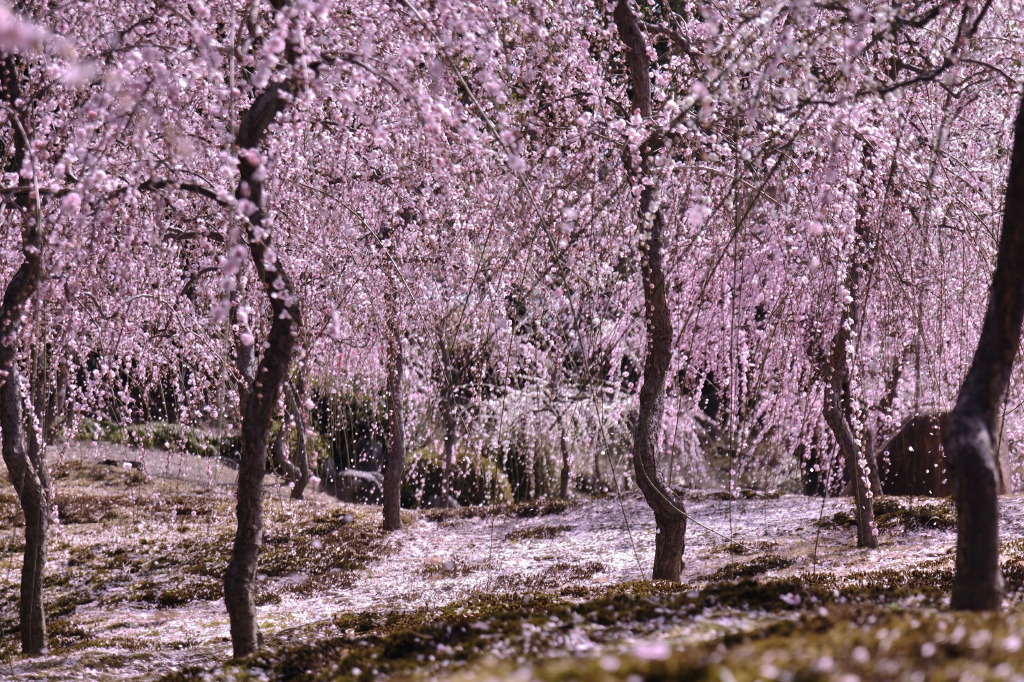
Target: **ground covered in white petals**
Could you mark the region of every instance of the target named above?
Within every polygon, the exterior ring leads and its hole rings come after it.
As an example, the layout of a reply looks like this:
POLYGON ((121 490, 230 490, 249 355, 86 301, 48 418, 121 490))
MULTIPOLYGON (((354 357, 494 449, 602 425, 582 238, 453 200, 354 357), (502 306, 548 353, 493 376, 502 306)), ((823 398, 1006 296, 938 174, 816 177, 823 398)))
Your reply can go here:
POLYGON ((28 659, 17 654, 16 602, 22 545, 17 506, 11 492, 0 493, 0 516, 8 529, 0 537, 1 677, 33 679, 225 678, 424 679, 451 676, 461 679, 829 679, 851 674, 864 679, 959 679, 966 675, 1012 677, 1024 672, 1019 626, 1024 620, 1017 593, 1024 571, 1024 500, 1010 496, 1003 501, 1006 574, 1011 589, 1007 612, 998 616, 964 616, 946 611, 954 538, 954 513, 947 500, 879 499, 880 549, 856 550, 849 501, 749 493, 735 496, 695 491, 687 493, 690 518, 683 584, 649 583, 654 530, 652 517, 638 495, 539 501, 511 506, 407 513, 405 530, 388 535, 380 531, 378 509, 341 504, 317 492, 296 503, 276 481, 268 478, 267 523, 258 599, 266 652, 249 661, 223 666, 230 650, 220 582, 233 536, 232 469, 214 460, 159 452, 78 445, 53 453, 58 520, 46 573, 52 652, 28 659), (123 461, 143 462, 141 472, 123 461))

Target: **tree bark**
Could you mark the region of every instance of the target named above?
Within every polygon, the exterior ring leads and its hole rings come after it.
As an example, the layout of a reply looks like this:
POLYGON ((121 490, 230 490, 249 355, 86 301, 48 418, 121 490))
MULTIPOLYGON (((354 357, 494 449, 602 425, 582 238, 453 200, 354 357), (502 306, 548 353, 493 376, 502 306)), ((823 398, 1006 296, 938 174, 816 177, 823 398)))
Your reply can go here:
POLYGON ((823 415, 827 424, 832 432, 843 459, 853 489, 857 527, 857 546, 871 548, 878 547, 874 518, 871 470, 876 466, 870 454, 870 443, 858 443, 854 430, 847 347, 850 341, 853 327, 858 318, 859 308, 855 289, 859 280, 858 265, 853 265, 853 273, 847 282, 854 300, 846 309, 840 321, 840 327, 832 341, 832 354, 824 368, 825 380, 823 415))
POLYGON ((287 388, 287 403, 292 413, 292 418, 296 431, 296 450, 292 454, 292 459, 297 461, 298 475, 294 482, 290 498, 297 500, 304 500, 304 492, 310 480, 310 471, 306 438, 306 423, 302 411, 301 391, 304 384, 300 379, 298 389, 290 383, 287 388))
POLYGON ((253 597, 253 586, 262 540, 263 518, 263 482, 266 470, 267 448, 272 417, 290 368, 297 332, 301 325, 300 305, 291 281, 282 263, 273 256, 270 233, 265 226, 264 184, 262 166, 250 153, 259 153, 268 127, 285 104, 282 95, 289 90, 289 84, 273 83, 260 93, 242 116, 236 140, 239 151, 240 179, 236 194, 238 201, 250 201, 254 210, 247 218, 246 239, 257 274, 269 299, 271 312, 270 327, 263 355, 256 369, 252 385, 242 402, 241 453, 238 472, 236 517, 238 523, 229 565, 224 580, 225 602, 229 614, 233 653, 236 658, 250 655, 256 651, 261 640, 253 597))
POLYGON ((559 430, 559 444, 562 463, 560 475, 560 480, 559 495, 561 499, 569 499, 571 494, 570 488, 572 459, 569 447, 563 417, 559 414, 556 419, 559 430))
MULTIPOLYGON (((17 356, 23 320, 28 303, 37 292, 42 278, 45 241, 42 230, 42 212, 32 178, 27 174, 21 174, 19 182, 21 191, 14 200, 22 218, 22 248, 24 260, 7 284, 0 309, 0 424, 2 435, 2 454, 25 517, 25 546, 21 576, 19 610, 22 652, 33 655, 45 652, 47 647, 46 617, 43 601, 43 583, 46 557, 51 495, 44 459, 42 436, 28 428, 17 356)), ((18 61, 10 55, 2 55, 0 66, 0 95, 9 108, 8 115, 14 134, 13 172, 21 172, 27 160, 30 141, 18 116, 21 96, 18 61)))
POLYGON ((457 435, 457 426, 454 400, 454 374, 452 370, 450 352, 442 334, 439 341, 442 365, 442 384, 440 388, 440 406, 444 432, 442 472, 441 491, 441 503, 447 507, 450 499, 455 497, 451 482, 455 456, 455 447, 457 435))
POLYGON ((953 471, 958 523, 956 564, 951 603, 953 609, 984 611, 1000 609, 1004 593, 1004 583, 999 563, 998 494, 1001 485, 996 446, 998 439, 998 417, 1019 348, 1024 309, 1024 156, 1024 102, 1022 98, 1015 124, 1013 149, 1005 199, 1002 229, 986 312, 977 349, 958 395, 945 438, 945 453, 953 471))
MULTIPOLYGON (((666 379, 671 365, 673 333, 667 298, 662 249, 663 219, 651 166, 664 141, 659 132, 653 132, 641 149, 641 168, 632 170, 633 179, 643 186, 639 201, 641 269, 645 308, 647 343, 637 421, 634 432, 632 457, 637 485, 654 512, 657 528, 653 577, 657 579, 680 581, 687 518, 683 501, 672 493, 662 481, 657 470, 657 454, 661 429, 666 379)), ((637 18, 625 0, 619 0, 612 13, 629 67, 633 109, 647 120, 652 116, 650 68, 646 41, 637 18)))
POLYGON ((389 430, 388 449, 383 475, 384 480, 383 501, 383 528, 387 531, 401 530, 402 526, 400 514, 401 504, 401 484, 403 475, 405 454, 404 437, 403 390, 404 368, 400 334, 395 303, 392 299, 389 306, 387 326, 388 330, 387 347, 387 399, 389 430))
POLYGON ((272 459, 278 473, 284 476, 285 480, 293 483, 298 480, 300 474, 298 468, 294 465, 286 451, 289 429, 290 410, 286 400, 281 410, 281 426, 271 447, 272 459))
POLYGON ((388 450, 383 473, 383 530, 388 531, 399 530, 403 527, 400 514, 401 506, 401 485, 403 477, 405 458, 403 400, 404 362, 401 345, 401 332, 398 320, 394 283, 390 282, 387 316, 387 402, 389 429, 388 450))
MULTIPOLYGON (((819 367, 825 381, 823 415, 839 447, 853 489, 857 524, 857 547, 877 548, 877 528, 874 520, 873 495, 881 490, 873 454, 873 439, 866 430, 861 432, 858 440, 854 402, 852 394, 849 349, 862 324, 864 287, 863 282, 864 276, 873 263, 871 231, 869 225, 868 206, 862 201, 858 207, 858 217, 855 227, 855 247, 852 261, 844 284, 850 298, 843 310, 836 333, 832 339, 829 357, 819 367)), ((865 151, 863 180, 869 178, 874 169, 870 151, 865 151)))
MULTIPOLYGON (((3 437, 2 448, 10 479, 16 490, 25 519, 25 545, 21 578, 19 611, 22 651, 32 655, 44 653, 47 647, 47 633, 45 611, 43 601, 43 584, 47 547, 51 494, 41 449, 27 436, 20 377, 16 357, 16 347, 8 343, 9 334, 3 334, 6 338, 0 344, 0 371, 6 374, 0 397, 0 425, 3 437)), ((6 295, 3 321, 10 319, 6 314, 6 295)), ((8 286, 8 295, 13 290, 8 286)))
POLYGON ((843 409, 840 397, 841 393, 837 389, 834 381, 825 387, 825 405, 823 411, 824 418, 834 435, 850 476, 855 500, 855 512, 857 524, 857 547, 877 548, 877 537, 874 526, 873 500, 870 491, 870 479, 866 480, 860 464, 863 448, 857 443, 843 409))

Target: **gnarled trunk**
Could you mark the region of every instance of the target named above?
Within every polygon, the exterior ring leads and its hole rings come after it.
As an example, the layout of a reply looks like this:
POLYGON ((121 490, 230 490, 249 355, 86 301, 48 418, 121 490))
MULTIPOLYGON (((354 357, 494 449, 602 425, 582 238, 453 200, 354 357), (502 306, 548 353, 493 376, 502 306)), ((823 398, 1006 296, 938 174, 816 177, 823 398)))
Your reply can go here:
POLYGON ((650 226, 648 239, 643 243, 642 267, 647 327, 647 348, 633 446, 633 462, 637 484, 655 515, 657 529, 653 578, 678 581, 681 576, 687 518, 683 501, 668 489, 658 476, 656 460, 662 420, 665 385, 671 361, 672 326, 666 295, 661 250, 662 221, 660 212, 649 213, 655 198, 653 189, 647 187, 641 197, 641 209, 650 226))
POLYGON ((975 610, 999 610, 1003 598, 1004 584, 999 563, 998 496, 1000 481, 996 447, 998 414, 1009 383, 1013 364, 1019 349, 1021 328, 1024 320, 1024 102, 1022 98, 1015 125, 1014 141, 1004 207, 1003 225, 987 308, 977 349, 958 396, 945 437, 945 452, 955 477, 955 498, 958 515, 956 562, 951 604, 954 609, 975 610))
MULTIPOLYGON (((640 241, 642 282, 645 306, 647 343, 637 420, 634 432, 632 457, 637 485, 654 513, 657 527, 653 578, 678 581, 681 575, 687 517, 683 503, 661 480, 656 466, 659 438, 661 432, 665 386, 671 363, 673 335, 670 310, 667 301, 662 249, 663 221, 652 171, 653 161, 663 144, 662 136, 656 132, 641 147, 641 168, 633 171, 633 179, 644 187, 640 195, 639 214, 642 236, 640 241)), ((629 66, 633 109, 646 119, 652 116, 650 69, 646 42, 638 20, 625 0, 618 0, 613 15, 629 66)))
POLYGON ((229 565, 224 580, 225 601, 229 615, 234 657, 250 656, 259 646, 260 636, 253 596, 253 587, 262 540, 263 516, 263 481, 265 476, 268 440, 272 417, 291 364, 297 331, 301 324, 300 305, 284 266, 274 255, 269 232, 265 226, 263 167, 258 156, 267 128, 285 104, 282 94, 288 90, 287 84, 273 83, 258 95, 242 117, 236 140, 239 151, 240 179, 236 194, 237 200, 251 202, 252 211, 248 216, 246 238, 254 265, 270 304, 270 330, 266 339, 264 353, 256 369, 251 389, 242 392, 241 452, 238 473, 236 515, 238 523, 229 565))
POLYGON ((870 480, 865 474, 866 465, 862 467, 860 461, 864 455, 863 446, 857 442, 850 428, 839 397, 839 393, 833 384, 825 387, 825 404, 823 412, 826 421, 835 437, 849 474, 854 495, 857 527, 857 547, 877 548, 877 535, 875 530, 873 504, 870 480))
MULTIPOLYGON (((51 495, 44 462, 43 435, 29 429, 17 357, 23 320, 29 300, 37 293, 42 276, 45 241, 42 231, 42 213, 38 193, 30 174, 19 175, 20 192, 14 200, 22 220, 22 241, 23 261, 7 285, 0 308, 0 421, 2 435, 2 454, 25 517, 25 546, 21 576, 19 611, 22 651, 28 654, 42 654, 47 648, 46 620, 43 599, 43 586, 51 495)), ((0 94, 8 108, 8 117, 14 132, 14 149, 9 170, 21 173, 28 159, 30 142, 18 113, 21 104, 20 67, 16 58, 5 54, 0 65, 0 94)))
POLYGON ((2 451, 11 482, 15 488, 25 519, 25 545, 21 575, 19 611, 22 651, 28 654, 37 654, 45 652, 47 645, 46 619, 43 601, 43 584, 47 547, 51 495, 41 448, 27 434, 19 372, 12 348, 3 343, 0 347, 0 370, 6 374, 0 397, 0 428, 2 432, 2 451))

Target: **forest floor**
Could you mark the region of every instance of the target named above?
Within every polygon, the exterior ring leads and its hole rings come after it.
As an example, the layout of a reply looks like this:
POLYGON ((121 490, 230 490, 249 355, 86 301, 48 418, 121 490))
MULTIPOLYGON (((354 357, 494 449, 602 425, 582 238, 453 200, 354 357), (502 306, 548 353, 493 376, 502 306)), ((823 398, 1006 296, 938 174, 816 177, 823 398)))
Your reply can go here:
POLYGON ((46 583, 52 649, 48 655, 28 659, 17 654, 16 603, 23 534, 13 493, 0 494, 0 678, 27 679, 450 679, 454 680, 861 679, 867 680, 1024 679, 1024 498, 1003 498, 1004 567, 1010 596, 1001 615, 973 615, 948 612, 955 519, 949 501, 908 498, 879 499, 880 548, 856 550, 848 500, 752 494, 738 498, 695 490, 687 493, 690 523, 682 584, 649 583, 654 530, 652 517, 637 495, 405 513, 406 529, 389 535, 379 531, 379 509, 340 503, 318 492, 298 503, 273 479, 268 489, 266 536, 257 597, 265 650, 255 658, 225 665, 230 652, 220 581, 230 549, 234 519, 231 468, 194 456, 77 444, 52 453, 58 522, 53 531, 46 583), (144 460, 145 472, 115 464, 121 460, 144 460))

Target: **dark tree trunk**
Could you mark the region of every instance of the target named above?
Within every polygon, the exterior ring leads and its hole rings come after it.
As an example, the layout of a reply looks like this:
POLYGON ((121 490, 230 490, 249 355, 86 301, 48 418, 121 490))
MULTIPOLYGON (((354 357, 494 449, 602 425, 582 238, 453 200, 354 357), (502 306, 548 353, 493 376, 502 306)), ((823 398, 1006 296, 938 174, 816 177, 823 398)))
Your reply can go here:
POLYGON ((298 469, 291 460, 287 451, 288 447, 288 437, 290 429, 290 419, 289 408, 286 403, 281 409, 281 426, 271 447, 272 458, 277 472, 285 478, 285 480, 293 483, 298 480, 300 474, 298 469))
MULTIPOLYGON (((874 520, 873 495, 881 490, 873 454, 873 438, 867 430, 857 434, 854 403, 851 388, 849 349, 862 324, 864 288, 864 277, 873 263, 871 230, 869 224, 868 206, 862 201, 858 207, 858 219, 854 229, 856 239, 853 260, 844 284, 850 296, 850 301, 843 310, 836 333, 832 340, 829 358, 821 362, 819 367, 825 381, 823 414, 841 453, 854 495, 857 526, 857 547, 877 548, 877 530, 874 520)), ((864 153, 864 172, 861 177, 862 182, 868 180, 874 168, 870 151, 864 153)))
POLYGON ((868 495, 870 488, 870 480, 866 482, 864 473, 859 463, 863 450, 862 446, 858 445, 844 413, 839 395, 834 384, 825 387, 825 404, 823 412, 826 422, 832 431, 844 460, 851 482, 855 500, 855 509, 857 525, 857 547, 877 548, 877 537, 874 527, 874 517, 872 497, 868 495))
MULTIPOLYGON (((663 216, 659 208, 656 185, 652 177, 652 162, 664 143, 660 133, 653 133, 641 149, 641 168, 632 170, 634 182, 642 183, 639 211, 642 238, 640 242, 642 283, 644 291, 647 344, 632 455, 637 484, 654 513, 657 527, 653 578, 678 581, 681 575, 687 517, 683 503, 661 480, 656 466, 666 380, 671 365, 673 333, 667 298, 662 250, 663 216)), ((626 0, 618 0, 613 15, 629 66, 633 108, 648 120, 652 114, 650 67, 646 41, 637 18, 632 12, 626 0)))
POLYGON ((1002 230, 987 308, 977 349, 960 390, 945 438, 945 452, 954 474, 958 525, 956 565, 951 604, 953 609, 976 610, 999 610, 1004 594, 1004 584, 999 563, 998 494, 1001 485, 996 448, 998 415, 1009 383, 1013 364, 1019 349, 1021 328, 1024 317, 1024 104, 1022 100, 1015 124, 1013 149, 1005 200, 1002 230))
POLYGON ((0 341, 0 371, 7 373, 0 397, 0 424, 3 439, 2 448, 10 479, 15 488, 25 519, 25 545, 20 587, 20 623, 22 651, 28 654, 39 654, 45 652, 47 645, 46 621, 43 600, 43 582, 47 548, 50 502, 50 489, 41 450, 27 433, 20 379, 14 348, 0 341))
POLYGON ((389 431, 388 450, 383 473, 383 528, 387 531, 399 530, 403 527, 400 514, 401 506, 401 485, 403 476, 405 459, 403 399, 404 366, 394 289, 393 282, 389 295, 387 317, 387 400, 389 431))
POLYGON ((287 398, 296 432, 296 449, 291 458, 297 462, 298 475, 294 482, 290 498, 297 500, 304 500, 304 492, 310 480, 310 471, 306 438, 306 423, 302 411, 301 388, 304 382, 299 381, 300 389, 289 384, 287 398))
POLYGON ((564 423, 562 416, 558 415, 556 419, 559 430, 559 440, 561 459, 561 465, 559 495, 561 499, 569 499, 571 493, 570 488, 572 459, 570 451, 564 423))
POLYGON ((235 658, 251 655, 259 647, 260 637, 253 597, 253 586, 262 540, 263 516, 262 503, 268 441, 272 417, 290 368, 297 332, 301 325, 300 305, 291 281, 281 261, 274 258, 269 231, 264 227, 265 213, 261 164, 255 164, 248 151, 260 152, 268 127, 285 104, 282 95, 289 90, 287 84, 273 83, 258 95, 242 116, 236 140, 239 149, 240 181, 236 193, 238 201, 251 201, 253 212, 248 216, 246 238, 255 268, 270 303, 270 330, 267 336, 263 355, 254 374, 253 382, 242 403, 241 450, 238 473, 236 516, 238 524, 230 561, 224 580, 225 601, 229 615, 233 650, 235 658))
MULTIPOLYGON (((0 424, 2 435, 2 454, 25 517, 25 546, 21 576, 19 610, 22 651, 28 654, 42 654, 47 648, 46 618, 43 602, 43 586, 50 507, 50 488, 45 466, 42 436, 27 426, 17 355, 23 319, 28 302, 38 291, 42 277, 45 241, 42 231, 42 212, 32 178, 21 174, 19 184, 23 191, 14 199, 22 221, 22 248, 24 260, 7 284, 0 309, 0 424)), ((19 173, 26 162, 30 141, 19 117, 21 93, 17 58, 3 54, 0 66, 0 94, 9 108, 8 117, 13 131, 14 151, 10 171, 19 173)))
POLYGON ((454 495, 451 482, 454 465, 457 430, 453 376, 450 353, 442 335, 439 340, 442 364, 442 384, 440 392, 440 406, 444 432, 441 494, 443 505, 447 506, 454 495))
POLYGON ((54 439, 66 413, 67 392, 70 381, 69 367, 67 361, 60 361, 57 370, 52 391, 47 393, 45 405, 40 420, 44 440, 50 443, 54 439))

